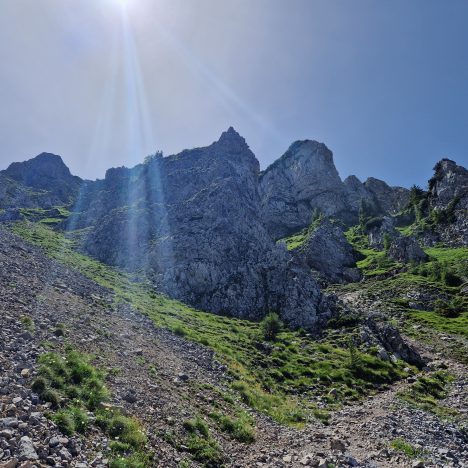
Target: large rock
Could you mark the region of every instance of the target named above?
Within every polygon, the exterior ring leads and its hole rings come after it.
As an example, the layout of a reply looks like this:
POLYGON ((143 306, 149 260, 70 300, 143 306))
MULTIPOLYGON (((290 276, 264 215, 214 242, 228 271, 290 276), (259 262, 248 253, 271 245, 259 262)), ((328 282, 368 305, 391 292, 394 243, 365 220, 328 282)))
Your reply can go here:
POLYGON ((308 265, 308 267, 320 273, 320 276, 328 282, 337 283, 355 282, 361 280, 361 274, 356 265, 359 255, 347 240, 344 234, 342 225, 327 219, 322 219, 315 227, 311 228, 304 243, 298 249, 293 252, 294 257, 301 260, 308 265))
POLYGON ((468 245, 468 170, 449 159, 443 159, 436 164, 434 176, 429 180, 429 207, 432 212, 432 218, 438 220, 433 227, 433 232, 429 234, 426 238, 430 243, 436 243, 441 241, 450 246, 464 246, 468 245))
POLYGON ((382 322, 377 313, 368 317, 365 322, 365 325, 377 339, 387 352, 402 360, 419 368, 422 368, 426 366, 426 362, 413 345, 405 341, 397 329, 390 324, 385 322, 382 322))
POLYGON ((392 187, 383 181, 372 177, 363 182, 369 197, 373 199, 378 207, 381 214, 394 214, 406 207, 409 200, 409 191, 405 188, 396 186, 392 187))
POLYGON ((260 176, 259 190, 263 211, 263 215, 268 229, 274 238, 280 238, 307 226, 311 223, 314 210, 318 210, 326 216, 344 214, 347 208, 343 184, 334 165, 332 152, 322 143, 316 141, 304 140, 293 143, 284 155, 267 168, 260 176))
POLYGON ((402 263, 413 262, 420 263, 425 261, 429 258, 426 253, 425 253, 414 238, 410 236, 402 236, 400 235, 392 240, 387 253, 388 257, 398 262, 402 263))
POLYGON ((262 222, 258 189, 259 164, 244 139, 232 127, 208 147, 184 151, 178 155, 166 157, 156 156, 131 169, 121 168, 108 170, 104 180, 82 187, 79 209, 68 221, 68 229, 89 228, 82 247, 85 251, 103 262, 131 270, 145 271, 158 289, 204 310, 249 318, 259 318, 272 310, 278 311, 284 319, 292 325, 314 329, 323 324, 329 311, 328 302, 304 266, 293 261, 285 248, 274 243, 262 222))

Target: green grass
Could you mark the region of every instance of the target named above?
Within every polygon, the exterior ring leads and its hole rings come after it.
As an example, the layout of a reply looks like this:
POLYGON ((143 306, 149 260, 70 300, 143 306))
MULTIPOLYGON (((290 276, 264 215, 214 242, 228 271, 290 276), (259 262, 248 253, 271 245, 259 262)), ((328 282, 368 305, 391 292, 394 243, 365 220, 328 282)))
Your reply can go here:
POLYGON ((409 310, 408 314, 411 321, 421 323, 435 330, 451 334, 464 336, 468 338, 468 311, 462 313, 457 317, 450 318, 442 316, 433 311, 429 311, 409 310))
POLYGON ((186 442, 189 452, 191 453, 194 460, 200 462, 207 467, 219 467, 223 461, 223 457, 221 449, 219 445, 211 435, 208 425, 200 416, 193 419, 185 421, 183 425, 188 435, 186 442))
POLYGON ((13 226, 13 231, 43 248, 48 255, 73 268, 115 293, 115 303, 125 302, 152 319, 157 326, 171 330, 188 339, 210 347, 216 352, 218 359, 227 365, 233 378, 232 389, 245 403, 285 424, 302 424, 312 415, 320 413, 321 417, 329 410, 348 400, 356 400, 375 389, 375 384, 389 383, 403 376, 403 365, 383 361, 372 355, 357 351, 360 357, 360 369, 351 367, 346 342, 320 343, 297 331, 283 329, 277 335, 273 344, 265 347, 262 327, 259 323, 202 312, 155 292, 145 280, 113 269, 75 251, 73 240, 39 224, 29 223, 18 223, 13 226), (320 395, 326 398, 331 388, 336 390, 338 396, 329 402, 329 407, 320 412, 310 401, 320 395))
POLYGON ((277 242, 281 242, 285 243, 287 250, 291 251, 296 249, 302 246, 307 239, 309 234, 309 230, 304 230, 297 234, 280 240, 277 242))
POLYGON ((42 354, 39 358, 39 376, 31 383, 32 390, 38 393, 42 400, 50 402, 54 411, 49 416, 64 434, 71 436, 77 433, 86 434, 90 427, 90 420, 87 412, 93 412, 96 417, 96 424, 110 437, 118 439, 119 443, 113 445, 111 466, 116 466, 142 468, 148 465, 150 455, 144 449, 147 439, 138 420, 122 415, 119 410, 101 406, 110 396, 104 382, 105 374, 91 364, 91 357, 69 348, 64 355, 50 352, 42 354))
POLYGON ((215 412, 211 412, 210 417, 216 421, 221 431, 228 433, 231 437, 240 442, 247 443, 252 443, 255 439, 255 432, 253 426, 253 420, 247 413, 243 412, 237 417, 232 417, 215 412))
POLYGON ((440 401, 447 397, 450 384, 455 379, 452 375, 444 371, 438 371, 430 374, 419 377, 417 381, 407 390, 399 393, 398 396, 404 401, 425 411, 433 413, 441 417, 449 418, 457 416, 458 412, 451 408, 441 405, 440 401))
POLYGON ((26 330, 32 333, 35 331, 35 325, 33 320, 30 316, 22 315, 20 318, 21 322, 26 330))
POLYGON ((407 457, 412 459, 420 457, 423 453, 422 450, 415 447, 411 444, 400 438, 393 440, 390 444, 391 447, 397 451, 406 455, 407 457))

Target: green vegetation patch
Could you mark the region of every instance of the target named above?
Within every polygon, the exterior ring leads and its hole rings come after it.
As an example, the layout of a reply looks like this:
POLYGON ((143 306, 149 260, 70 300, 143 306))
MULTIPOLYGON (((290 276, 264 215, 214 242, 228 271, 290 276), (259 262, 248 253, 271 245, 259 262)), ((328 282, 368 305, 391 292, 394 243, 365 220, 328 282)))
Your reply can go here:
POLYGON ((404 401, 425 411, 433 413, 441 417, 456 417, 458 413, 454 410, 440 404, 440 401, 447 397, 450 384, 454 379, 452 375, 445 371, 438 371, 430 374, 419 377, 417 381, 407 390, 399 393, 398 396, 404 401))
POLYGON ((204 466, 213 468, 221 466, 224 459, 220 446, 211 435, 207 424, 200 416, 184 422, 184 427, 188 435, 186 443, 189 451, 195 461, 201 462, 204 466))
POLYGON ((405 454, 409 458, 414 459, 412 458, 417 458, 423 455, 423 450, 420 449, 400 438, 394 440, 390 443, 390 447, 399 452, 405 454))
POLYGON ((112 459, 109 465, 114 468, 122 467, 142 468, 149 465, 150 455, 145 450, 147 439, 138 420, 122 415, 119 410, 103 404, 109 397, 109 392, 104 383, 105 374, 91 364, 91 357, 69 348, 64 355, 57 353, 48 352, 39 357, 40 366, 38 376, 32 383, 31 388, 45 401, 50 402, 53 410, 49 416, 57 425, 62 432, 70 436, 76 433, 84 434, 90 429, 90 419, 88 414, 92 412, 95 416, 95 422, 108 436, 117 439, 111 443, 112 459))

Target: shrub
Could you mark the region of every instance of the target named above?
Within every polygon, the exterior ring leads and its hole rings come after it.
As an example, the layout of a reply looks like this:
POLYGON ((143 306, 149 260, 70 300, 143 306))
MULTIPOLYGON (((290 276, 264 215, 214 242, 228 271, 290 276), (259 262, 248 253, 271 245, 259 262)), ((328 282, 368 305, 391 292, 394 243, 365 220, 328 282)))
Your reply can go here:
POLYGON ((61 432, 67 435, 72 436, 75 432, 75 424, 72 416, 69 412, 65 410, 61 410, 56 413, 52 418, 57 425, 61 432))
POLYGON ((111 437, 118 437, 121 442, 128 444, 134 448, 138 449, 146 443, 146 437, 142 432, 138 423, 136 420, 119 414, 114 414, 105 426, 107 426, 107 431, 111 437))
POLYGON ((174 334, 175 334, 179 336, 185 336, 187 332, 186 331, 181 325, 176 325, 173 329, 174 334))
POLYGON ((40 395, 44 392, 47 386, 47 384, 46 380, 42 377, 38 377, 32 382, 31 387, 32 391, 35 392, 40 395))
POLYGON ((192 434, 187 443, 189 451, 195 460, 204 464, 204 466, 212 468, 218 467, 222 464, 223 460, 220 448, 216 441, 212 437, 205 438, 195 434, 192 434))
POLYGON ((223 432, 227 432, 230 436, 240 442, 249 443, 254 441, 255 437, 254 429, 252 427, 250 423, 250 418, 246 414, 242 414, 239 418, 232 418, 225 415, 220 415, 216 413, 210 415, 216 419, 220 428, 223 432))
POLYGON ((209 434, 209 430, 208 426, 204 420, 197 416, 196 418, 190 420, 184 421, 183 426, 187 431, 192 433, 199 432, 201 436, 207 437, 209 434))
POLYGON ((437 299, 434 303, 434 311, 438 314, 445 317, 450 318, 455 318, 459 316, 463 312, 464 308, 464 302, 462 298, 456 297, 449 301, 445 301, 441 299, 437 299))
POLYGON ((51 389, 46 388, 40 395, 43 401, 51 403, 52 408, 56 408, 59 406, 60 402, 60 398, 57 392, 51 389))
POLYGON ((261 325, 264 339, 268 341, 275 341, 278 334, 281 330, 283 325, 277 313, 273 312, 269 314, 262 320, 261 325))
POLYGON ((33 320, 30 316, 26 316, 24 315, 20 317, 20 319, 23 325, 26 329, 27 330, 32 333, 35 329, 35 326, 33 320))

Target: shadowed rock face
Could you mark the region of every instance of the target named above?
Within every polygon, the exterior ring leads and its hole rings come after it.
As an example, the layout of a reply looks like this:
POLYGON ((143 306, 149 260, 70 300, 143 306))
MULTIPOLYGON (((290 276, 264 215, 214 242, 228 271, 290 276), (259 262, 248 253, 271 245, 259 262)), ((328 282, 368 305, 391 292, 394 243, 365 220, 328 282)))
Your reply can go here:
MULTIPOLYGON (((67 204, 73 201, 76 197, 80 185, 82 181, 79 177, 71 175, 69 169, 63 162, 60 156, 48 153, 42 153, 34 158, 24 162, 19 162, 13 163, 5 170, 0 173, 10 183, 10 196, 8 199, 12 207, 37 205, 38 204, 42 207, 49 207, 54 205, 67 204)), ((6 196, 4 199, 6 205, 6 196)))
POLYGON ((207 147, 184 151, 178 155, 166 157, 156 157, 132 169, 120 168, 107 171, 105 180, 86 186, 81 195, 81 214, 76 214, 69 219, 69 228, 92 227, 83 245, 85 251, 104 262, 135 270, 145 270, 157 286, 173 297, 181 299, 205 310, 243 317, 259 318, 271 310, 279 311, 283 318, 294 326, 302 326, 313 329, 323 323, 329 311, 327 300, 321 293, 317 284, 303 265, 294 262, 284 247, 275 245, 262 222, 258 189, 259 164, 243 138, 231 127, 218 141, 207 147))

